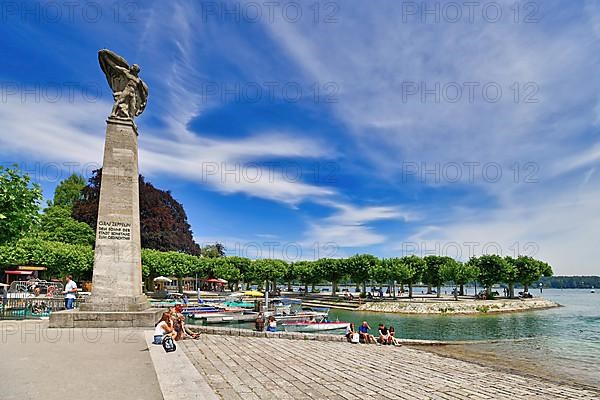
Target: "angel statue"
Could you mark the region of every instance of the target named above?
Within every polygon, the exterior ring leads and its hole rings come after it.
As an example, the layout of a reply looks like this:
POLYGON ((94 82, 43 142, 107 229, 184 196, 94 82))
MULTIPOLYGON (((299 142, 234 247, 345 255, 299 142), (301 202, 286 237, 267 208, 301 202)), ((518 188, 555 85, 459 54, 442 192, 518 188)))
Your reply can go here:
POLYGON ((107 49, 101 49, 98 54, 99 63, 113 92, 114 103, 110 117, 115 118, 132 120, 143 112, 147 103, 148 92, 148 88, 138 75, 140 71, 138 64, 129 65, 125 59, 113 52, 107 49))

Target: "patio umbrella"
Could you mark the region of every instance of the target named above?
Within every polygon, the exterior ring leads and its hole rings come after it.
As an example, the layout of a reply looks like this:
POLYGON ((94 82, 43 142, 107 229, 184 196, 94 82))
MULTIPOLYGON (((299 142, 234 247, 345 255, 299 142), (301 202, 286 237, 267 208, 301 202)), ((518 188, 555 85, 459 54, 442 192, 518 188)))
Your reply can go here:
POLYGON ((214 283, 223 284, 228 282, 220 279, 212 278, 211 278, 209 279, 203 280, 203 282, 212 283, 214 283))
POLYGON ((251 291, 245 291, 244 294, 246 296, 259 297, 263 297, 264 295, 265 294, 259 291, 253 290, 249 290, 251 291))
POLYGON ((160 276, 153 279, 154 282, 161 282, 172 283, 172 280, 168 278, 163 276, 160 276))

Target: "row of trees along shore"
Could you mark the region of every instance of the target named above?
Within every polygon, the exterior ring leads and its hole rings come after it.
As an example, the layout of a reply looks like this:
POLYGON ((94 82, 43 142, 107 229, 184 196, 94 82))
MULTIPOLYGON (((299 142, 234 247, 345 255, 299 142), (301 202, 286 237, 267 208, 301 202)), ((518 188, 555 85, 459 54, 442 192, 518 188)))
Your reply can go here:
MULTIPOLYGON (((194 241, 183 206, 174 199, 169 192, 157 189, 140 177, 140 200, 143 276, 149 281, 159 275, 179 277, 215 277, 226 279, 232 288, 255 283, 261 287, 267 281, 270 288, 278 282, 287 283, 290 289, 293 282, 302 282, 306 288, 325 282, 331 282, 335 295, 339 283, 350 281, 363 287, 361 295, 365 295, 367 282, 389 285, 393 282, 408 286, 410 297, 414 286, 420 282, 436 288, 439 297, 441 285, 452 282, 463 295, 463 286, 471 282, 479 282, 489 291, 494 284, 505 283, 513 297, 515 283, 521 283, 527 292, 528 286, 544 277, 552 276, 552 268, 544 262, 525 256, 515 258, 486 255, 475 257, 464 263, 448 257, 431 255, 422 258, 415 255, 381 259, 369 254, 361 254, 342 259, 325 258, 313 261, 286 262, 282 260, 266 259, 251 260, 243 257, 224 257, 224 247, 218 243, 201 249, 194 241)), ((59 277, 69 273, 77 279, 90 279, 93 265, 96 220, 102 170, 95 171, 87 186, 82 176, 73 175, 61 182, 55 189, 54 198, 41 213, 42 192, 39 185, 33 184, 30 177, 17 169, 0 167, 0 266, 23 265, 38 265, 47 267, 45 277, 59 277)))
MULTIPOLYGON (((493 285, 504 282, 508 287, 510 296, 514 296, 514 287, 516 283, 522 284, 525 290, 543 276, 552 276, 552 268, 546 263, 524 255, 516 258, 485 255, 474 257, 464 263, 448 257, 429 255, 422 258, 415 255, 380 259, 370 254, 360 254, 341 259, 325 258, 312 261, 287 262, 275 259, 251 259, 235 256, 211 258, 191 255, 179 252, 163 252, 156 250, 142 249, 142 268, 144 278, 149 282, 156 276, 189 277, 215 277, 227 280, 232 289, 256 284, 263 289, 263 282, 268 282, 269 289, 280 283, 286 283, 290 291, 293 282, 301 282, 308 292, 308 287, 327 282, 332 284, 332 294, 336 294, 339 282, 350 282, 362 287, 361 295, 365 295, 367 282, 390 285, 394 282, 401 286, 408 285, 408 297, 412 297, 413 286, 420 283, 436 288, 439 298, 441 286, 451 282, 456 288, 456 295, 464 295, 463 285, 479 281, 489 294, 493 285)), ((48 241, 37 238, 24 238, 14 243, 0 246, 0 265, 42 265, 47 267, 46 275, 56 277, 71 273, 77 280, 91 277, 94 254, 92 246, 68 244, 48 241)))

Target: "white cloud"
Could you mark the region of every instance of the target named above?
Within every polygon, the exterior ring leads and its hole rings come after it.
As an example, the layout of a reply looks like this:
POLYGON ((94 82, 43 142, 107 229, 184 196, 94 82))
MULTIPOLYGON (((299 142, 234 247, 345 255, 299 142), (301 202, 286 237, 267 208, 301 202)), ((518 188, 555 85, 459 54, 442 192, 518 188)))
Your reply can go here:
MULTIPOLYGON (((261 167, 258 162, 269 161, 271 157, 284 158, 305 158, 324 157, 327 153, 319 143, 298 138, 286 132, 278 133, 268 132, 238 140, 206 140, 193 137, 176 141, 161 138, 161 131, 140 131, 140 170, 142 174, 164 174, 190 180, 207 185, 219 192, 227 194, 239 193, 293 205, 309 200, 336 196, 336 190, 291 179, 274 166, 261 167), (238 172, 227 175, 225 169, 234 170, 239 165, 238 172)), ((30 102, 11 101, 0 107, 0 117, 4 134, 0 138, 3 154, 16 154, 48 162, 76 162, 82 165, 89 163, 101 166, 102 160, 105 127, 104 120, 112 105, 106 103, 30 102)))
POLYGON ((368 223, 387 220, 402 220, 406 221, 415 219, 416 215, 410 212, 404 211, 396 207, 378 206, 367 206, 361 207, 343 203, 335 203, 326 201, 322 203, 333 207, 338 210, 330 216, 314 222, 309 223, 309 228, 305 234, 306 238, 305 243, 318 243, 322 245, 329 243, 333 243, 339 247, 366 247, 383 243, 389 238, 376 230, 372 227, 368 223))

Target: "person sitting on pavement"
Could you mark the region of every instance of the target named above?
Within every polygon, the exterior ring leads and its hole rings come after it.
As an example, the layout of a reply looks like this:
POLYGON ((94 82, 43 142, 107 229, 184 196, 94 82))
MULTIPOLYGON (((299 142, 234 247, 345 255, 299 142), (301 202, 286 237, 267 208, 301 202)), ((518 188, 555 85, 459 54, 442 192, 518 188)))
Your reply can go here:
POLYGON ((391 343, 390 335, 389 334, 388 330, 385 326, 384 324, 380 323, 378 329, 378 336, 379 334, 378 343, 379 343, 383 345, 387 345, 391 343))
POLYGON ((154 339, 153 344, 158 344, 158 345, 162 344, 162 341, 165 336, 171 336, 174 340, 178 333, 174 330, 171 318, 171 314, 168 312, 163 313, 160 321, 156 325, 154 333, 154 339))
POLYGON ((395 330, 393 326, 390 326, 388 329, 391 344, 396 345, 394 346, 399 346, 402 344, 400 344, 395 336, 395 330))
POLYGON ((186 326, 185 321, 185 317, 183 313, 183 307, 181 304, 177 304, 174 308, 171 313, 171 317, 173 322, 173 326, 178 335, 174 339, 178 341, 184 339, 188 336, 194 339, 199 339, 199 334, 193 332, 186 326))
POLYGON ((349 343, 350 342, 354 333, 355 328, 354 323, 350 323, 346 328, 346 330, 345 335, 349 343))
POLYGON ((268 326, 266 330, 269 332, 276 332, 277 330, 277 323, 275 317, 271 315, 268 319, 269 321, 268 326))
POLYGON ((367 344, 375 342, 374 338, 373 336, 369 334, 369 329, 371 329, 367 322, 365 321, 364 320, 359 328, 360 340, 363 343, 367 344))
POLYGON ((260 332, 264 331, 265 322, 264 318, 263 313, 259 313, 255 321, 255 329, 260 332))

